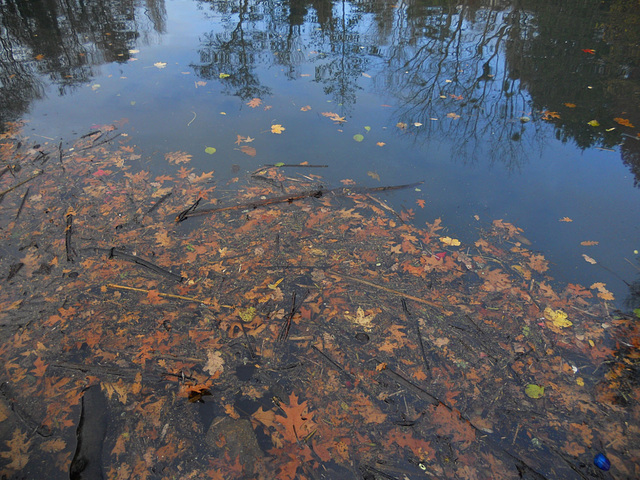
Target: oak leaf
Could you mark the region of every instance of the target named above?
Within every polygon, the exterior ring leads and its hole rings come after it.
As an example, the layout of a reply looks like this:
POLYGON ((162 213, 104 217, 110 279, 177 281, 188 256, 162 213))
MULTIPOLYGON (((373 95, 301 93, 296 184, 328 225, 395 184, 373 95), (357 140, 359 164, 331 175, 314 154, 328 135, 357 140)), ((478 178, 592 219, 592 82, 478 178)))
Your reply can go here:
POLYGON ((294 443, 299 441, 311 433, 316 426, 312 419, 313 414, 307 410, 307 401, 298 404, 298 397, 292 392, 289 397, 289 406, 281 402, 280 407, 284 412, 286 416, 276 415, 275 420, 281 424, 284 428, 283 435, 284 439, 289 442, 294 443))
POLYGON ((182 151, 177 151, 175 152, 170 152, 165 154, 165 158, 169 163, 178 165, 178 164, 190 162, 193 156, 182 151))
POLYGON ((253 98, 246 104, 252 108, 255 108, 261 105, 262 104, 262 100, 259 98, 253 98))
POLYGON ((223 365, 225 363, 220 352, 218 351, 211 351, 211 350, 206 353, 208 358, 203 370, 207 372, 211 375, 214 375, 218 372, 222 372, 224 369, 223 365))
POLYGON ((20 430, 16 429, 13 433, 12 439, 5 442, 10 450, 5 452, 0 452, 0 457, 11 460, 10 464, 5 464, 5 468, 12 471, 21 470, 25 467, 29 459, 29 455, 28 451, 32 441, 31 439, 27 440, 27 433, 22 433, 20 430))

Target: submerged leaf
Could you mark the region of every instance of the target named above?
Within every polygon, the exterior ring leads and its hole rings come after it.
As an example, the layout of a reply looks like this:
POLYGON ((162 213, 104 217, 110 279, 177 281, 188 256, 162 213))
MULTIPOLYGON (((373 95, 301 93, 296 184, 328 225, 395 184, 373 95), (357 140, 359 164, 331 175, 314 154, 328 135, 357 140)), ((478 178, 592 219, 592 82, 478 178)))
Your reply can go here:
POLYGON ((547 307, 544 312, 545 319, 552 321, 553 325, 559 328, 566 328, 574 324, 570 321, 569 322, 567 313, 559 309, 554 311, 551 307, 547 307))
POLYGON ((541 398, 544 394, 544 387, 539 385, 533 384, 528 384, 525 389, 525 394, 529 397, 535 399, 541 398))

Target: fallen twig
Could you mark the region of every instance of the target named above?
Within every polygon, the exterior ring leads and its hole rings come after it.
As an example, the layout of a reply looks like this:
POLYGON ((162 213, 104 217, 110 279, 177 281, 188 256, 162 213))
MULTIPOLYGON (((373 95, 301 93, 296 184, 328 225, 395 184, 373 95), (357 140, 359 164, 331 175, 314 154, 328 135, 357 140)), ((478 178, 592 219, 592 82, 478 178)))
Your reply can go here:
MULTIPOLYGON (((157 292, 157 295, 163 298, 167 298, 181 300, 198 303, 203 305, 212 306, 204 300, 196 298, 164 293, 160 292, 157 292)), ((125 286, 114 284, 106 284, 105 287, 113 289, 132 291, 149 294, 152 290, 138 288, 125 286)))
POLYGON ((147 261, 135 255, 118 250, 114 247, 109 249, 97 247, 90 247, 82 250, 87 251, 88 250, 108 254, 109 258, 118 257, 146 268, 154 272, 165 276, 178 282, 183 282, 185 278, 157 265, 147 261))
POLYGON ((345 274, 336 272, 332 270, 327 270, 328 274, 342 279, 363 284, 392 294, 412 300, 416 302, 431 306, 443 310, 446 315, 448 313, 443 306, 431 301, 417 297, 386 287, 361 279, 345 274))
POLYGON ((72 245, 71 241, 73 229, 73 214, 70 213, 66 215, 65 243, 65 247, 66 251, 67 262, 73 262, 75 259, 76 253, 72 245))
POLYGON ((18 219, 23 209, 27 199, 29 193, 30 187, 28 187, 23 197, 15 217, 15 220, 19 220, 18 219))
POLYGON ((6 194, 16 189, 34 179, 40 175, 44 172, 44 170, 40 170, 32 176, 21 182, 0 192, 0 198, 4 197, 6 194))
POLYGON ((332 189, 317 189, 296 194, 275 197, 224 207, 206 208, 195 211, 193 206, 179 214, 176 218, 176 222, 180 222, 190 217, 206 215, 225 211, 241 209, 257 208, 263 206, 282 203, 290 203, 309 198, 319 198, 327 194, 342 195, 362 194, 408 188, 422 184, 424 182, 416 182, 416 183, 400 185, 376 187, 357 187, 349 189, 341 187, 332 189))

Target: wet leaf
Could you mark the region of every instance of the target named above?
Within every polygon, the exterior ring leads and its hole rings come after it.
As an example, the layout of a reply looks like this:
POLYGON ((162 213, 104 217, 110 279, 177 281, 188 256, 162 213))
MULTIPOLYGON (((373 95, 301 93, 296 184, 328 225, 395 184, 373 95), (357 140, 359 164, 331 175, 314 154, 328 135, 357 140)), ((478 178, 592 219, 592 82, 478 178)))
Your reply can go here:
POLYGON ((375 180, 380 181, 380 177, 379 174, 376 173, 368 170, 367 175, 370 177, 375 180))
POLYGON ((281 134, 285 129, 282 125, 278 124, 273 124, 275 125, 271 125, 271 132, 275 134, 281 134))
POLYGON ((447 113, 446 116, 448 118, 457 119, 461 118, 459 117, 461 116, 453 112, 449 112, 451 113, 447 113))
POLYGON ((247 105, 251 107, 251 108, 255 108, 261 105, 262 104, 262 100, 259 98, 254 98, 248 102, 247 101, 247 105))
POLYGON ((460 246, 461 244, 459 240, 451 238, 451 237, 446 236, 444 237, 440 237, 440 241, 445 245, 450 246, 460 246))
POLYGON ((614 118, 614 121, 623 126, 625 126, 631 128, 635 128, 633 124, 627 119, 621 118, 614 118))
POLYGON ((564 217, 558 220, 561 222, 572 222, 574 221, 570 218, 568 217, 564 217))
POLYGON ((162 69, 166 67, 167 63, 163 62, 158 62, 154 63, 154 66, 159 69, 162 69))
POLYGON ((211 147, 207 146, 205 149, 205 152, 208 154, 213 154, 217 151, 215 147, 211 147))
POLYGON ((371 129, 371 127, 369 126, 364 126, 365 131, 369 132, 371 129))
POLYGON ((566 328, 571 326, 574 324, 568 320, 568 316, 567 313, 559 309, 554 311, 551 307, 546 307, 544 311, 544 315, 546 319, 550 320, 556 327, 561 328, 566 328))
POLYGON ((219 76, 220 79, 222 79, 230 77, 230 75, 225 73, 220 73, 219 76))
POLYGON ((208 372, 212 376, 224 370, 224 364, 225 362, 222 356, 220 351, 211 351, 211 350, 207 352, 207 361, 203 369, 204 371, 208 372))
POLYGON ((257 151, 254 147, 246 146, 248 145, 244 145, 240 147, 240 150, 244 153, 250 156, 256 156, 257 152, 257 151))
POLYGON ((599 123, 596 119, 589 121, 588 124, 589 125, 593 127, 597 127, 601 125, 599 123))
POLYGON ((582 254, 582 256, 586 262, 593 264, 597 264, 597 261, 591 257, 585 254, 582 254))
POLYGON ((534 384, 528 384, 525 389, 525 394, 529 397, 535 399, 541 398, 544 394, 544 386, 542 386, 534 384))
POLYGON ((595 50, 593 49, 582 49, 583 52, 593 55, 595 54, 595 50))
POLYGON ((17 471, 22 469, 27 465, 29 458, 29 450, 32 440, 27 438, 27 432, 23 433, 17 428, 13 433, 11 440, 7 440, 5 443, 9 450, 0 452, 0 457, 10 460, 11 461, 3 466, 10 471, 17 471))
POLYGON ((169 163, 177 165, 183 163, 187 163, 191 161, 192 155, 186 153, 182 151, 178 151, 174 152, 170 152, 165 154, 165 158, 169 163))
POLYGON ((311 107, 308 105, 301 107, 301 109, 300 110, 304 112, 311 110, 311 107))
POLYGON ((592 246, 597 245, 600 243, 597 241, 584 241, 580 242, 580 245, 585 246, 592 246))
POLYGON ((379 141, 379 142, 376 143, 377 146, 381 147, 387 144, 384 142, 379 141))
POLYGON ((364 140, 364 136, 361 134, 355 134, 353 137, 353 139, 357 142, 362 142, 364 140))

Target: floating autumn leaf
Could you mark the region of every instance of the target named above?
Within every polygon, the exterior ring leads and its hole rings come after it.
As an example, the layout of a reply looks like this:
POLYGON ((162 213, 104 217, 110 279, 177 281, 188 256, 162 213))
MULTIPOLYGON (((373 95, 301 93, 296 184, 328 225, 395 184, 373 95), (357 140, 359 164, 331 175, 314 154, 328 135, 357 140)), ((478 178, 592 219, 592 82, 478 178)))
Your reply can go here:
POLYGON ((572 322, 568 320, 568 315, 563 311, 559 309, 554 311, 551 307, 547 307, 544 311, 544 315, 546 319, 551 321, 556 327, 561 328, 566 328, 572 326, 572 322))
POLYGON ((205 149, 205 152, 208 154, 213 154, 217 151, 215 147, 211 147, 207 146, 205 149))
POLYGON ((613 120, 619 124, 626 127, 635 128, 633 124, 627 119, 619 118, 614 118, 613 120))
POLYGON ((165 158, 168 162, 172 164, 176 164, 187 163, 191 161, 192 155, 186 153, 182 151, 178 151, 174 152, 170 152, 165 154, 165 158))
POLYGON ((252 108, 255 108, 261 105, 262 104, 262 100, 259 98, 253 98, 246 104, 252 108))
POLYGON ((346 121, 345 117, 340 117, 337 113, 331 112, 321 112, 321 115, 331 119, 333 121, 337 123, 345 123, 346 121))
POLYGON ((457 119, 461 118, 459 117, 461 116, 453 112, 449 112, 451 113, 447 113, 446 116, 448 118, 457 119))
POLYGON ((533 399, 537 399, 542 397, 544 394, 544 386, 542 386, 534 384, 528 384, 525 388, 525 394, 529 397, 533 399))
POLYGON ((594 119, 594 120, 589 121, 588 124, 589 125, 593 127, 598 127, 600 125, 598 121, 594 119))
POLYGON ((198 81, 194 82, 196 88, 206 86, 207 82, 203 81, 198 81))
POLYGON ((570 218, 568 217, 564 217, 559 219, 560 222, 572 222, 574 221, 570 218))
POLYGON ((403 122, 399 122, 395 125, 400 129, 405 129, 407 128, 407 124, 403 122))
POLYGON ((595 50, 593 49, 582 49, 583 52, 593 55, 595 54, 595 50))
POLYGON ((606 284, 599 282, 598 282, 591 285, 589 289, 595 289, 598 291, 597 296, 602 299, 610 301, 614 301, 614 297, 612 293, 605 288, 606 284))
POLYGON ((376 371, 380 372, 381 371, 386 369, 387 368, 387 364, 383 362, 380 362, 376 367, 376 371))
POLYGON ((591 257, 585 254, 582 254, 583 257, 586 262, 593 264, 597 264, 597 261, 591 257))
POLYGON ((580 245, 585 246, 592 246, 597 245, 600 243, 597 241, 584 241, 580 242, 580 245))
POLYGON ((376 172, 368 171, 367 174, 370 177, 375 180, 380 181, 380 176, 376 172))
POLYGON ((246 146, 248 145, 244 145, 240 147, 240 151, 250 156, 256 156, 257 152, 257 151, 254 147, 246 146))
POLYGON ((163 62, 158 62, 154 63, 154 66, 159 69, 162 69, 166 67, 167 63, 163 62))
POLYGON ((364 136, 361 134, 355 134, 353 137, 353 139, 357 142, 362 142, 364 140, 364 136))
POLYGON ((301 107, 301 109, 300 110, 304 112, 311 110, 311 107, 308 105, 301 107))
POLYGON ((570 103, 564 103, 565 106, 569 108, 576 108, 576 104, 570 103))
POLYGON ((271 125, 271 132, 275 134, 281 134, 285 129, 282 125, 278 124, 273 124, 275 125, 271 125))
POLYGON ((447 236, 443 237, 440 237, 440 241, 445 245, 450 246, 457 246, 461 245, 460 241, 458 239, 454 239, 447 236))
POLYGON ((379 142, 376 143, 377 146, 381 147, 387 144, 384 142, 379 141, 379 142))
POLYGON ((542 116, 542 120, 551 121, 549 120, 555 119, 559 119, 560 117, 559 113, 546 110, 541 112, 542 116))
POLYGON ((424 199, 417 199, 416 202, 421 208, 425 208, 425 203, 426 203, 424 199))
POLYGON ((224 73, 220 73, 219 76, 220 79, 228 78, 231 75, 224 73))

